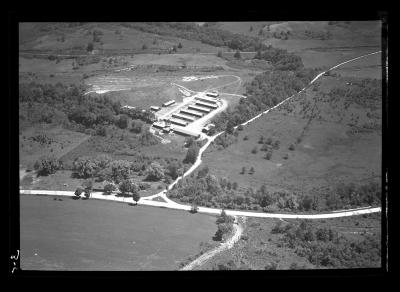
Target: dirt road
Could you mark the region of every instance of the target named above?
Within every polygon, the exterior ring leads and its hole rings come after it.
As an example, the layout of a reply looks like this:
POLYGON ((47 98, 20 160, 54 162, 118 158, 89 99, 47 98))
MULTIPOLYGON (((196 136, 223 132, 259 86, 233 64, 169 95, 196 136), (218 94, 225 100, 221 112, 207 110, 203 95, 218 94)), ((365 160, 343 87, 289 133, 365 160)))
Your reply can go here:
MULTIPOLYGON (((216 248, 209 251, 203 254, 193 261, 186 265, 182 268, 180 270, 184 271, 189 270, 193 270, 195 267, 200 266, 206 262, 208 260, 217 254, 221 252, 232 248, 234 245, 240 238, 242 234, 244 229, 242 224, 237 216, 235 216, 235 220, 233 225, 234 231, 232 236, 226 241, 216 248)), ((241 219, 244 223, 245 218, 241 218, 241 219)))

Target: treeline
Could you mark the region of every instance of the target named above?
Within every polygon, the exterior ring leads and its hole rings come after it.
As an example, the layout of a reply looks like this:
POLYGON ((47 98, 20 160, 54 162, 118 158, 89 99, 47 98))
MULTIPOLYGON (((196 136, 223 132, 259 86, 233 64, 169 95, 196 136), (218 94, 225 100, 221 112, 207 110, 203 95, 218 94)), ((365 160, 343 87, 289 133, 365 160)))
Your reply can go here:
POLYGON ((110 156, 106 154, 101 154, 94 157, 88 156, 77 157, 71 164, 62 160, 57 159, 55 156, 44 156, 40 158, 35 162, 34 167, 38 172, 39 175, 47 175, 52 174, 61 169, 73 171, 73 177, 85 179, 91 179, 99 182, 106 181, 117 183, 132 178, 132 176, 142 176, 144 181, 163 181, 166 183, 170 183, 179 176, 183 174, 186 169, 182 162, 175 158, 160 158, 148 156, 140 154, 131 157, 132 161, 114 159, 110 156))
POLYGON ((282 242, 288 247, 294 249, 296 254, 306 258, 313 264, 317 266, 340 268, 357 268, 376 267, 380 266, 381 252, 380 238, 377 236, 366 235, 363 240, 352 240, 340 235, 334 230, 330 228, 317 228, 308 222, 303 220, 298 226, 292 223, 284 224, 279 220, 271 232, 283 234, 282 242))
POLYGON ((178 182, 168 194, 171 199, 176 199, 184 203, 216 208, 231 209, 249 210, 269 212, 277 212, 281 211, 292 212, 296 212, 325 211, 375 205, 379 205, 381 201, 381 194, 380 185, 376 183, 370 183, 365 185, 357 186, 353 184, 340 185, 327 193, 316 196, 278 191, 272 192, 268 190, 264 183, 259 189, 247 188, 240 188, 237 182, 232 182, 224 178, 219 178, 209 173, 209 168, 205 166, 195 174, 194 173, 178 182))
MULTIPOLYGON (((128 127, 129 123, 128 117, 134 120, 140 120, 150 124, 154 119, 154 113, 138 108, 122 111, 120 102, 116 102, 110 97, 106 95, 84 97, 84 88, 74 85, 67 85, 59 83, 55 84, 41 84, 33 82, 20 84, 19 89, 19 94, 20 108, 19 117, 21 122, 30 125, 43 122, 60 124, 78 131, 85 132, 83 131, 90 129, 90 134, 105 136, 105 131, 104 126, 115 125, 122 129, 128 127), (122 112, 126 115, 121 115, 122 112)), ((136 121, 133 126, 132 132, 140 134, 139 125, 136 121)))
POLYGON ((304 67, 301 57, 294 54, 290 53, 286 50, 277 48, 273 48, 271 45, 261 50, 257 51, 257 53, 254 57, 254 59, 266 60, 267 61, 274 65, 275 69, 280 70, 291 70, 293 71, 301 69, 304 67))
POLYGON ((242 98, 237 106, 229 108, 213 119, 213 122, 216 126, 216 130, 225 130, 229 133, 233 133, 233 127, 238 125, 252 118, 261 112, 277 104, 286 98, 298 92, 308 84, 316 74, 316 69, 302 69, 295 71, 286 71, 278 70, 268 71, 258 75, 249 83, 246 86, 246 94, 247 98, 242 98))

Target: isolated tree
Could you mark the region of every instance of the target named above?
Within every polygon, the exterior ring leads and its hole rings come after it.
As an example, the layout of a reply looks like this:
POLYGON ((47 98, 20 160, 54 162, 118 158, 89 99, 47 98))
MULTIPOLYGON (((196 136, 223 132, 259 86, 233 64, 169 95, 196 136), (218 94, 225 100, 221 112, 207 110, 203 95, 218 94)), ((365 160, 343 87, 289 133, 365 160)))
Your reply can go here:
POLYGON ((232 231, 232 225, 227 223, 220 223, 222 224, 218 224, 218 228, 213 238, 216 241, 222 241, 224 238, 224 236, 232 231))
POLYGON ((236 51, 234 55, 234 58, 239 59, 241 59, 241 56, 240 51, 236 51))
POLYGON ((180 174, 179 171, 179 165, 174 161, 170 163, 167 167, 168 173, 171 177, 172 179, 176 179, 179 175, 180 174))
POLYGON ((272 152, 270 151, 268 151, 265 156, 265 159, 270 160, 272 156, 272 152))
POLYGON ((293 151, 294 149, 295 151, 295 147, 294 144, 292 144, 289 146, 289 150, 293 151))
POLYGON ((182 42, 181 44, 179 41, 178 47, 179 49, 183 48, 182 42))
POLYGON ((278 140, 277 140, 272 144, 274 145, 272 145, 275 150, 279 149, 280 145, 280 141, 278 140))
POLYGON ((270 147, 269 145, 265 143, 265 144, 262 145, 260 149, 262 151, 268 151, 270 147))
POLYGON ((234 121, 230 119, 227 124, 226 127, 225 131, 227 132, 225 133, 232 134, 234 130, 235 123, 234 121))
POLYGON ((238 183, 237 182, 233 182, 232 185, 233 190, 237 190, 238 187, 238 183))
POLYGON ((241 174, 245 174, 246 170, 246 169, 243 165, 241 172, 241 174))
POLYGON ((90 197, 93 187, 93 181, 90 179, 88 179, 84 181, 82 185, 84 187, 85 197, 88 198, 90 197))
POLYGON ((132 191, 132 197, 134 202, 135 200, 136 206, 137 204, 137 203, 140 199, 139 190, 136 188, 135 187, 132 191))
POLYGON ((89 52, 93 51, 94 48, 93 43, 89 42, 91 43, 88 43, 86 50, 89 52))
POLYGON ((218 51, 217 56, 218 57, 222 58, 223 56, 223 55, 222 51, 218 51))
POLYGON ((251 167, 249 173, 249 174, 253 174, 255 171, 253 167, 251 167))
POLYGON ((60 167, 60 163, 55 156, 43 156, 38 160, 36 161, 34 165, 34 169, 38 172, 39 175, 47 175, 55 173, 60 167))
POLYGON ((78 187, 75 192, 74 195, 78 197, 80 197, 81 193, 82 195, 83 189, 79 187, 78 187))
POLYGON ((249 31, 252 32, 253 30, 253 26, 250 26, 250 27, 249 31))
POLYGON ((197 213, 198 211, 198 207, 194 202, 191 206, 191 208, 190 212, 193 213, 197 213))
POLYGON ((120 116, 118 121, 117 122, 118 127, 120 127, 122 129, 126 129, 128 125, 128 120, 129 120, 128 116, 123 114, 123 115, 120 116))
POLYGON ((271 136, 270 138, 269 136, 265 142, 266 144, 271 145, 272 143, 273 142, 271 136))
POLYGON ((256 154, 258 151, 258 149, 256 145, 251 151, 251 153, 256 154))
POLYGON ((175 44, 172 49, 172 52, 177 52, 177 47, 175 44))
POLYGON ((186 136, 185 141, 184 143, 186 147, 188 147, 192 146, 195 141, 193 138, 194 137, 187 137, 186 136))
POLYGON ((185 163, 195 163, 196 160, 199 152, 199 148, 195 142, 188 150, 185 159, 182 161, 185 163))
POLYGON ((146 50, 148 48, 146 44, 143 44, 142 49, 142 50, 146 50))

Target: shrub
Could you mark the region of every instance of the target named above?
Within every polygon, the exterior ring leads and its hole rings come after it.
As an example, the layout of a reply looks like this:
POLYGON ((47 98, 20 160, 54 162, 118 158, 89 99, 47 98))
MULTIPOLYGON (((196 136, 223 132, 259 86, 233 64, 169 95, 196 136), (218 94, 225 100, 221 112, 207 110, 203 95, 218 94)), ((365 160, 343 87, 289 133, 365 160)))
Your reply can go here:
POLYGON ((241 59, 241 56, 240 51, 236 51, 234 55, 234 58, 239 59, 241 59))
POLYGON ((37 170, 38 174, 41 175, 47 175, 55 173, 56 171, 60 169, 60 163, 58 159, 57 161, 57 158, 53 156, 44 156, 37 160, 34 165, 34 169, 37 170))
POLYGON ((280 146, 280 142, 281 141, 277 140, 273 143, 272 147, 273 145, 273 149, 277 150, 277 148, 278 150, 280 146))
POLYGON ((184 158, 183 163, 195 163, 196 160, 199 152, 199 148, 195 142, 188 150, 185 159, 184 158))
POLYGON ((165 175, 165 173, 164 169, 159 163, 155 162, 152 162, 147 171, 147 175, 146 179, 150 181, 158 181, 164 179, 165 175))
POLYGON ((107 184, 104 187, 104 191, 106 194, 110 194, 116 190, 116 188, 115 184, 111 183, 107 184))
POLYGON ((192 213, 197 213, 198 211, 198 206, 196 204, 192 204, 190 211, 192 213))

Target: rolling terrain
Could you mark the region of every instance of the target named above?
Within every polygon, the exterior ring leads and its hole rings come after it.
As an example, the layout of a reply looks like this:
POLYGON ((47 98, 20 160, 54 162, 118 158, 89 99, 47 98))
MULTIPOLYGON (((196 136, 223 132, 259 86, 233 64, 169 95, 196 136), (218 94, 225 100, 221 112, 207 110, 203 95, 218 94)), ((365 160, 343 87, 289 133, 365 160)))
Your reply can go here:
MULTIPOLYGON (((122 23, 23 23, 20 27, 20 83, 24 88, 20 97, 20 166, 21 188, 28 190, 48 190, 73 191, 87 182, 87 178, 95 180, 93 198, 103 198, 106 194, 100 193, 107 181, 96 175, 103 172, 98 167, 92 176, 78 177, 75 162, 82 158, 95 160, 105 155, 114 162, 130 165, 129 180, 147 187, 140 190, 141 204, 190 211, 199 204, 199 212, 216 214, 225 208, 253 212, 276 218, 251 218, 236 228, 239 232, 218 247, 209 241, 215 228, 206 228, 187 245, 185 241, 171 249, 174 235, 180 237, 204 223, 189 219, 169 218, 169 211, 178 216, 179 211, 137 207, 133 211, 144 217, 152 210, 157 213, 147 220, 134 220, 135 228, 127 228, 119 231, 153 243, 145 250, 146 257, 133 255, 138 252, 137 246, 119 246, 111 240, 105 245, 93 241, 97 234, 88 234, 86 239, 95 249, 66 245, 83 251, 88 259, 82 262, 64 259, 56 260, 58 251, 49 244, 38 243, 32 233, 24 232, 29 242, 24 251, 30 255, 27 265, 33 268, 65 269, 127 269, 131 268, 141 270, 176 269, 184 263, 197 269, 274 269, 360 267, 378 267, 380 217, 375 214, 333 219, 316 219, 321 212, 360 207, 376 206, 381 177, 381 160, 382 146, 381 55, 377 54, 351 62, 326 73, 310 86, 268 114, 255 116, 240 129, 236 126, 224 139, 210 133, 204 141, 196 142, 198 154, 194 164, 184 162, 190 151, 190 140, 178 135, 149 134, 149 108, 173 99, 179 104, 191 93, 217 89, 228 105, 228 113, 250 99, 250 109, 259 106, 252 95, 261 96, 266 87, 260 77, 254 86, 255 78, 265 71, 264 77, 277 71, 292 89, 279 92, 280 80, 268 87, 275 94, 299 92, 299 79, 306 84, 318 73, 339 63, 380 49, 380 22, 368 22, 222 22, 200 25, 204 30, 186 24, 122 23), (282 57, 284 66, 278 67, 276 61, 255 58, 253 40, 260 38, 263 43, 283 50, 269 52, 282 57), (39 175, 33 170, 35 162, 48 154, 59 160, 62 166, 54 173, 39 175), (302 228, 317 238, 308 243, 299 230, 301 219, 289 219, 292 213, 310 216, 316 220, 302 228), (328 194, 334 193, 343 185, 351 201, 335 205, 328 194), (224 205, 214 205, 215 199, 203 204, 199 198, 209 197, 214 186, 222 195, 217 200, 232 202, 224 205), (276 205, 259 203, 260 194, 278 194, 276 205), (354 199, 352 191, 366 190, 372 203, 354 199), (31 248, 33 241, 50 253, 37 258, 31 248), (183 181, 191 194, 198 196, 195 200, 179 197, 183 181), (303 207, 309 196, 315 202, 327 198, 327 203, 310 208, 303 207), (349 262, 336 254, 350 245, 352 249, 349 262), (332 229, 330 240, 321 239, 320 228, 332 229), (115 262, 106 254, 102 257, 107 244, 116 254, 115 262), (123 104, 137 108, 135 114, 126 114, 122 109, 123 104), (157 180, 148 179, 150 171, 158 170, 162 173, 157 180), (130 259, 117 260, 123 249, 130 259), (243 49, 239 58, 234 57, 235 47, 243 49), (313 258, 307 252, 311 249, 321 257, 313 258), (151 230, 159 235, 156 239, 147 235, 151 230), (329 254, 332 244, 337 251, 333 257, 329 254), (161 213, 166 227, 156 220, 161 213), (188 223, 183 233, 180 220, 188 223), (180 183, 178 173, 187 176, 180 183)), ((66 202, 77 217, 87 204, 72 201, 66 194, 63 203, 54 201, 62 215, 66 202)), ((24 224, 34 224, 27 219, 39 200, 51 198, 29 198, 24 224)), ((98 202, 101 209, 115 221, 120 213, 98 202)), ((62 227, 78 236, 76 222, 62 227)), ((112 222, 103 226, 93 224, 93 229, 99 231, 116 225, 112 222)), ((43 221, 24 230, 34 230, 47 223, 43 221)), ((243 216, 238 210, 228 215, 243 216)), ((116 170, 109 166, 104 167, 107 171, 116 170)), ((265 104, 257 109, 267 110, 265 104)), ((56 222, 66 221, 57 217, 56 222)))

